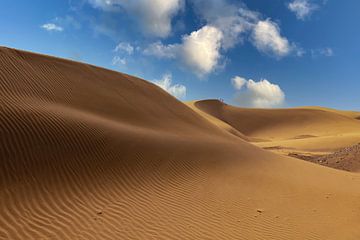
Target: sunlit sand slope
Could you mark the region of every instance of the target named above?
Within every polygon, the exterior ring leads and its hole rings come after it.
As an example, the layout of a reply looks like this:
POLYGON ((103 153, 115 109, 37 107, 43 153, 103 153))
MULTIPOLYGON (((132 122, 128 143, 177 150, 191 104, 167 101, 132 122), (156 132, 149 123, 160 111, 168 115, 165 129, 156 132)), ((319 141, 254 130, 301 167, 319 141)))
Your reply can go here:
POLYGON ((0 147, 0 239, 287 239, 360 239, 360 179, 359 175, 334 170, 302 161, 276 155, 248 143, 237 136, 221 129, 159 88, 138 78, 88 65, 6 48, 0 48, 0 147))
POLYGON ((360 143, 360 129, 359 112, 343 111, 318 107, 307 107, 287 109, 258 109, 240 108, 225 104, 216 100, 204 100, 188 103, 188 106, 200 112, 225 123, 239 132, 244 135, 243 139, 256 143, 257 145, 280 154, 286 155, 296 153, 311 155, 328 154, 353 145, 360 143))
POLYGON ((324 108, 304 108, 282 109, 258 109, 240 108, 225 104, 216 100, 205 100, 198 101, 193 104, 199 109, 225 122, 247 136, 262 138, 269 141, 274 140, 282 140, 297 139, 348 134, 353 133, 360 133, 360 121, 356 119, 357 114, 333 110, 328 110, 324 108))

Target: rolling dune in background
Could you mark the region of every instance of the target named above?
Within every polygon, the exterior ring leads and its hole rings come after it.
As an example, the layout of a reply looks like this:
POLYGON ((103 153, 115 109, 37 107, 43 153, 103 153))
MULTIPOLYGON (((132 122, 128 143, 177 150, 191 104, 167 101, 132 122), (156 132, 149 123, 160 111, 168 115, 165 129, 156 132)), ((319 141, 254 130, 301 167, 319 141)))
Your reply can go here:
MULTIPOLYGON (((240 108, 225 104, 216 100, 204 100, 186 103, 191 108, 202 114, 207 118, 214 118, 218 121, 226 124, 242 134, 244 138, 263 148, 285 155, 300 156, 299 158, 316 158, 320 155, 325 155, 340 151, 344 148, 360 143, 360 122, 357 118, 360 114, 359 112, 343 111, 325 108, 315 107, 307 107, 287 109, 260 109, 240 108)), ((357 157, 356 161, 349 162, 347 158, 340 157, 327 165, 335 168, 344 169, 351 171, 359 171, 360 157, 356 151, 357 157)))
MULTIPOLYGON (((302 109, 300 115, 312 114, 316 124, 306 132, 296 129, 299 125, 292 111, 275 113, 277 118, 255 123, 257 116, 264 117, 262 112, 247 110, 243 117, 235 116, 236 110, 223 119, 225 107, 209 107, 203 115, 195 111, 152 84, 131 76, 76 62, 0 47, 0 93, 1 97, 0 126, 0 239, 302 239, 360 239, 360 175, 336 170, 269 152, 247 142, 247 138, 272 139, 281 141, 306 134, 321 136, 341 134, 325 126, 332 126, 347 134, 359 123, 352 117, 320 110, 302 109), (348 125, 336 125, 345 120, 348 125), (277 121, 283 117, 282 125, 277 121), (210 121, 206 114, 212 114, 210 121), (238 123, 235 118, 245 121, 238 123)), ((195 105, 204 111, 208 107, 195 105)))

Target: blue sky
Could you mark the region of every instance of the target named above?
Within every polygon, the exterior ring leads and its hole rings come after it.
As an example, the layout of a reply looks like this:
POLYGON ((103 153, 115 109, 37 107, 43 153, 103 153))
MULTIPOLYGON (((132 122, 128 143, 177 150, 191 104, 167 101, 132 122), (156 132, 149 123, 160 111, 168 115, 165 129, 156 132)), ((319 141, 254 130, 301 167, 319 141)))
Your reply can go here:
POLYGON ((316 105, 342 109, 360 110, 360 15, 360 1, 354 0, 341 1, 335 0, 247 0, 242 1, 220 0, 138 0, 134 1, 116 0, 54 0, 50 1, 36 0, 2 0, 0 11, 0 45, 72 59, 135 75, 155 83, 182 100, 221 98, 231 104, 250 107, 288 107, 316 105))

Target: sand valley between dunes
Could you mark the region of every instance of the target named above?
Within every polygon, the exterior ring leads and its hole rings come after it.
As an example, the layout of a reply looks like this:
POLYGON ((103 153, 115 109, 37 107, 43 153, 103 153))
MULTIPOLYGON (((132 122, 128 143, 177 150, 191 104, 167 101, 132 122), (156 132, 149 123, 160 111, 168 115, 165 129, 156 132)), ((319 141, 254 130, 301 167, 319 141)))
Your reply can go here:
POLYGON ((182 103, 151 83, 135 77, 93 66, 72 61, 1 47, 0 56, 0 239, 252 239, 281 239, 360 240, 360 176, 359 171, 360 113, 313 107, 286 109, 250 109, 234 107, 215 100, 207 100, 182 103))

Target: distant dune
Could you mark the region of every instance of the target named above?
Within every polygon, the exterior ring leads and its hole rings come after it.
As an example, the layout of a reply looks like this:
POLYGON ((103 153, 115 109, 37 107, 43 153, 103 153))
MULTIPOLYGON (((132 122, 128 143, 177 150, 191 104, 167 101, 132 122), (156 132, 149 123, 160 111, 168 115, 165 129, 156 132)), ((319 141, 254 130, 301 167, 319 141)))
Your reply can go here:
MULTIPOLYGON (((307 107, 287 109, 258 109, 240 108, 225 104, 217 100, 204 100, 188 103, 188 106, 206 115, 205 117, 215 118, 219 121, 223 122, 243 135, 242 138, 253 142, 257 145, 264 148, 284 155, 299 156, 304 159, 309 156, 327 155, 353 145, 360 143, 360 122, 357 118, 360 114, 359 112, 343 111, 325 108, 315 107, 307 107)), ((356 171, 360 170, 358 166, 360 163, 360 159, 351 163, 347 163, 346 169, 350 171, 356 171)), ((329 165, 335 168, 336 165, 329 165)))
MULTIPOLYGON (((290 239, 360 239, 360 174, 336 170, 263 150, 260 146, 276 142, 289 142, 332 137, 339 133, 343 139, 336 147, 357 137, 356 131, 359 121, 350 115, 318 109, 276 110, 271 114, 266 110, 239 109, 216 102, 195 102, 190 108, 152 84, 134 77, 85 64, 7 48, 0 48, 0 91, 1 97, 0 120, 0 239, 290 239), (247 141, 256 140, 256 146, 247 141)), ((323 148, 333 149, 330 143, 323 148)))

